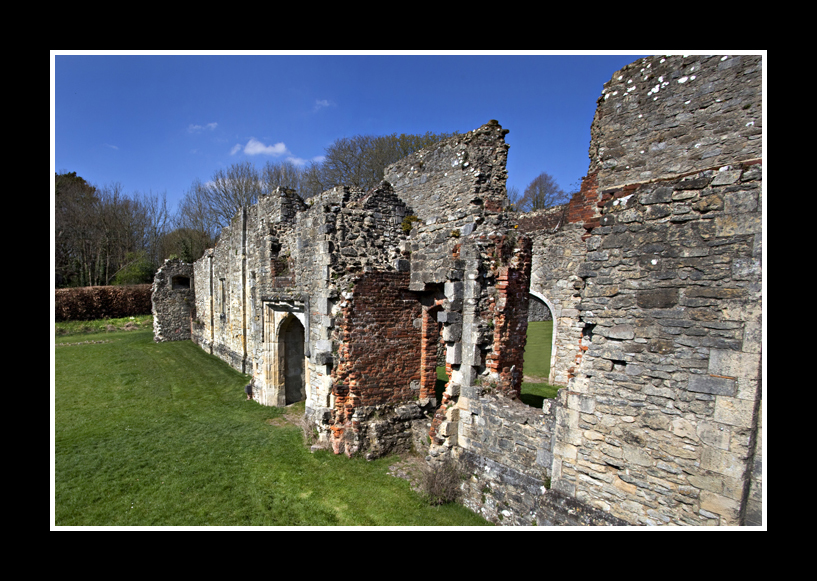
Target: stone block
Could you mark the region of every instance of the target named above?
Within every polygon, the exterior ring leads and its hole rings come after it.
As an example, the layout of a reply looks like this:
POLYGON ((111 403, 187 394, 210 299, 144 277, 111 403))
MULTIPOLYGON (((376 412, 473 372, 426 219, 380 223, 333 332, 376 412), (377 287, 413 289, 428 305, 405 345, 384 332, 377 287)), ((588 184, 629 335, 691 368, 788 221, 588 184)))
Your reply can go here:
POLYGON ((728 450, 731 437, 731 428, 727 425, 706 421, 700 421, 696 428, 696 433, 702 442, 708 445, 724 450, 728 450))
POLYGON ((459 300, 463 299, 463 290, 464 286, 463 282, 446 282, 444 285, 444 293, 446 297, 449 301, 459 300))
POLYGON ((729 350, 711 349, 709 363, 709 373, 714 376, 723 376, 735 378, 743 378, 751 380, 758 378, 760 358, 760 353, 746 353, 729 350))
POLYGON ((409 272, 411 268, 410 261, 403 259, 396 259, 394 262, 394 268, 399 272, 409 272))
POLYGON ((461 323, 462 319, 462 314, 458 312, 444 311, 445 310, 437 312, 437 321, 443 323, 461 323))
POLYGON ((746 399, 739 399, 731 397, 718 397, 716 400, 713 419, 718 422, 729 425, 742 428, 748 428, 752 426, 754 413, 754 401, 746 399))
POLYGON ((694 375, 689 378, 687 388, 689 391, 714 395, 734 396, 736 391, 737 384, 734 378, 719 377, 708 375, 694 375))
POLYGON ((460 340, 462 336, 462 324, 446 324, 443 328, 442 333, 442 337, 444 341, 449 342, 455 342, 460 340))
POLYGON ((605 336, 612 339, 619 339, 626 340, 633 339, 635 335, 634 332, 633 327, 629 325, 620 324, 606 330, 605 336))
POLYGON ((449 345, 446 349, 446 363, 453 365, 458 365, 462 363, 462 344, 458 342, 453 345, 449 345))
POLYGON ((672 188, 668 187, 659 187, 652 192, 639 195, 638 199, 641 204, 647 205, 663 203, 667 203, 671 201, 673 192, 672 188))
POLYGON ((705 511, 719 515, 722 519, 721 525, 736 525, 740 508, 739 502, 721 495, 705 491, 702 491, 700 497, 700 508, 705 511))
POLYGON ((637 305, 642 308, 670 308, 674 306, 678 303, 678 289, 672 288, 665 288, 661 289, 639 291, 637 294, 637 305))

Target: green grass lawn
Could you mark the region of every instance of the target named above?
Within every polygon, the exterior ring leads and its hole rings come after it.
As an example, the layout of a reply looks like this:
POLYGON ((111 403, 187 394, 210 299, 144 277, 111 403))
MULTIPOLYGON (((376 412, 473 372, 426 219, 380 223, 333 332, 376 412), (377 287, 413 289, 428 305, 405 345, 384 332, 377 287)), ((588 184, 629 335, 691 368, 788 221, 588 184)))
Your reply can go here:
POLYGON ((537 378, 537 381, 529 382, 523 381, 521 389, 520 399, 525 403, 533 407, 541 408, 544 399, 555 398, 560 386, 553 386, 547 383, 550 371, 551 348, 553 321, 543 321, 541 322, 532 322, 528 324, 527 340, 524 359, 524 372, 525 376, 537 378))
POLYGON ((328 451, 308 452, 299 427, 280 421, 284 410, 261 406, 245 399, 243 387, 249 379, 188 341, 154 344, 151 329, 57 336, 55 348, 54 525, 61 526, 145 526, 168 525, 191 526, 361 526, 481 526, 489 523, 460 505, 429 506, 405 481, 387 474, 392 457, 372 461, 335 455, 328 451))

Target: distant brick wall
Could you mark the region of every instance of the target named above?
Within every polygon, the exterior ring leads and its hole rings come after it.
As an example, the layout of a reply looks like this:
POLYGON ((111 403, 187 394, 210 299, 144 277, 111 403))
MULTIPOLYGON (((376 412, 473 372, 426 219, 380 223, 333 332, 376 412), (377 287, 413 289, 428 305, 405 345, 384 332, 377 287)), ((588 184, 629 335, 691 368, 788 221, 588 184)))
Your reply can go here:
POLYGON ((505 238, 501 246, 508 248, 508 256, 504 261, 512 262, 510 266, 503 266, 498 269, 496 281, 497 298, 495 303, 493 345, 492 353, 486 357, 486 367, 499 375, 498 389, 505 395, 511 398, 518 398, 521 387, 528 318, 528 293, 531 264, 531 242, 529 238, 521 238, 518 242, 505 238))

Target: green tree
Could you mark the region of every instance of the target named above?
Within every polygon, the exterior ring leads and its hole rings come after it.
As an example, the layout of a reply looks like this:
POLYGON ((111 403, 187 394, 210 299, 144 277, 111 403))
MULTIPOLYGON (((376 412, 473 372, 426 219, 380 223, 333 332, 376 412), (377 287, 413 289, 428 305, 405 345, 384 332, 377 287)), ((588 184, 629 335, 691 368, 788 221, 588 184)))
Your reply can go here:
POLYGON ((114 274, 112 281, 113 285, 128 285, 149 283, 153 281, 153 277, 155 272, 154 264, 148 259, 147 252, 142 251, 138 252, 128 252, 126 258, 128 261, 118 272, 114 274))

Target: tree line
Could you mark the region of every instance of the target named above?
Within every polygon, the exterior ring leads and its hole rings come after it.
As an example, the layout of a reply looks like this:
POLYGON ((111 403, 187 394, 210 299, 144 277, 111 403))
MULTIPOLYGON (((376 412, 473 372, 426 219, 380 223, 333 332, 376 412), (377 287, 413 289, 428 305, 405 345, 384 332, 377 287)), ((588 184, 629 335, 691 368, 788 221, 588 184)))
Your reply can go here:
MULTIPOLYGON (((299 166, 287 161, 269 161, 260 169, 247 160, 218 170, 206 182, 196 178, 183 195, 176 212, 169 212, 165 194, 125 194, 120 183, 99 187, 73 172, 55 173, 55 279, 57 287, 150 283, 156 270, 166 258, 176 257, 190 263, 200 258, 206 249, 213 246, 222 228, 228 224, 240 209, 251 205, 280 186, 293 189, 306 199, 339 185, 347 185, 367 190, 379 183, 388 165, 456 134, 428 133, 420 135, 395 134, 384 136, 361 135, 340 138, 327 147, 322 161, 299 166)), ((543 173, 530 184, 521 196, 513 187, 509 193, 509 206, 518 211, 528 211, 563 203, 568 197, 548 174, 543 173)))
POLYGON ((241 208, 256 203, 260 197, 280 186, 294 189, 305 199, 339 185, 348 185, 366 190, 376 185, 382 178, 386 166, 454 134, 428 132, 421 135, 394 134, 385 136, 360 135, 338 139, 326 148, 323 160, 301 167, 287 161, 267 162, 260 170, 247 160, 216 171, 207 182, 196 178, 183 196, 176 211, 169 211, 165 194, 125 194, 119 183, 99 187, 73 172, 56 173, 54 186, 55 246, 55 282, 57 287, 150 283, 156 270, 166 258, 176 257, 191 262, 200 258, 206 249, 214 245, 219 234, 241 208))

